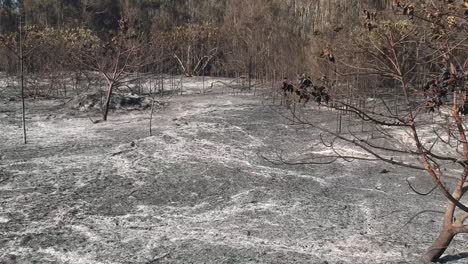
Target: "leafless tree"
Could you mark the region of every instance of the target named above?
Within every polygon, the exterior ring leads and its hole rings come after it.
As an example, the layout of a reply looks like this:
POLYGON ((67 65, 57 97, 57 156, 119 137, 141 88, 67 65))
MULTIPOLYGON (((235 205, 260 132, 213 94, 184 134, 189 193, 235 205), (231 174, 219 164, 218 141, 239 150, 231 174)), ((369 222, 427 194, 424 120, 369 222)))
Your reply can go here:
POLYGON ((22 2, 19 6, 18 22, 18 33, 16 38, 15 34, 4 35, 0 35, 0 44, 4 46, 11 54, 14 54, 18 61, 19 76, 20 82, 21 97, 22 107, 22 116, 23 138, 23 143, 27 144, 26 114, 25 93, 25 73, 24 69, 25 53, 28 53, 32 50, 26 51, 24 49, 24 25, 23 21, 24 19, 23 15, 24 6, 22 2))
POLYGON ((153 41, 159 49, 173 52, 171 55, 183 73, 186 77, 190 77, 204 73, 205 68, 215 59, 219 51, 220 31, 218 27, 208 24, 192 24, 184 26, 180 26, 169 32, 156 32, 153 41))
POLYGON ((71 46, 69 50, 71 62, 71 64, 76 63, 80 68, 99 73, 107 83, 107 93, 103 113, 103 121, 107 120, 110 104, 114 90, 128 83, 136 80, 140 75, 136 74, 147 65, 153 62, 152 57, 148 52, 149 44, 144 43, 143 40, 133 33, 126 31, 124 19, 121 22, 121 31, 113 36, 109 41, 102 41, 94 35, 88 30, 80 28, 71 30, 66 34, 67 41, 71 46))

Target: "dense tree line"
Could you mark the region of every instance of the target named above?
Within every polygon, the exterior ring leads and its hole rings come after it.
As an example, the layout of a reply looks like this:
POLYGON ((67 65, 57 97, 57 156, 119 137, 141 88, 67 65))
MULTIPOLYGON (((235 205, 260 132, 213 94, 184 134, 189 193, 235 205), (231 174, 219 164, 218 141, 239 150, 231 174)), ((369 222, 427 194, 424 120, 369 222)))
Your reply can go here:
MULTIPOLYGON (((81 28, 90 30, 103 41, 109 41, 122 30, 129 30, 142 41, 147 42, 147 53, 160 54, 162 49, 167 56, 163 70, 172 73, 180 73, 186 71, 186 75, 199 74, 213 74, 231 76, 250 72, 258 77, 289 75, 304 71, 314 71, 312 51, 317 44, 317 36, 333 37, 333 29, 349 23, 349 19, 358 15, 362 7, 383 8, 388 1, 376 1, 362 0, 357 6, 349 1, 265 0, 250 1, 244 0, 207 0, 203 1, 185 0, 140 0, 136 1, 124 0, 100 0, 96 1, 84 0, 24 0, 20 1, 2 0, 0 7, 0 32, 3 37, 17 42, 19 11, 22 10, 23 25, 26 30, 26 37, 31 35, 28 30, 34 31, 35 39, 26 39, 35 49, 34 55, 27 58, 27 71, 40 72, 45 64, 49 68, 63 69, 63 65, 56 65, 65 59, 56 55, 67 53, 62 50, 66 45, 51 47, 51 43, 38 45, 40 32, 81 28), (54 50, 58 52, 40 52, 47 46, 46 51, 54 50), (200 62, 199 69, 192 69, 200 62), (125 24, 122 29, 122 20, 125 24)), ((1 57, 0 69, 14 71, 16 67, 10 55, 1 57)), ((0 53, 8 53, 2 45, 0 53)), ((155 65, 144 69, 154 71, 155 65)), ((10 47, 17 47, 16 43, 10 43, 10 47)))

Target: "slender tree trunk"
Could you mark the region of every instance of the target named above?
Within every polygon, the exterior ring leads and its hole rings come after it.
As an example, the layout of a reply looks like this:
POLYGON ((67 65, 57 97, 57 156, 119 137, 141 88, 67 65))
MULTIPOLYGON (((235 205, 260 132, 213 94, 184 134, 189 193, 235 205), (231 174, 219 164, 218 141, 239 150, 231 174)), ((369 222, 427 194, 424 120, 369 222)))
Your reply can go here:
MULTIPOLYGON (((446 208, 443 222, 440 233, 436 239, 431 246, 423 255, 422 258, 425 262, 437 262, 446 250, 456 234, 457 234, 454 229, 453 226, 454 215, 456 206, 453 202, 448 202, 446 208)), ((455 192, 454 195, 458 200, 462 197, 461 192, 455 192)))
POLYGON ((110 103, 113 91, 114 85, 114 84, 112 81, 109 85, 108 93, 107 96, 105 104, 105 108, 103 116, 103 121, 107 121, 107 119, 110 103))
POLYGON ((202 78, 202 93, 204 96, 205 92, 205 74, 203 69, 202 78))
POLYGON ((164 97, 164 81, 165 79, 163 73, 161 73, 161 77, 160 81, 161 89, 160 87, 161 95, 159 96, 164 97))
POLYGON ((181 75, 180 84, 180 94, 182 97, 183 91, 183 75, 181 75))
POLYGON ((21 81, 21 87, 22 107, 22 116, 23 134, 23 138, 24 144, 27 144, 27 138, 26 119, 26 111, 25 102, 24 83, 24 62, 22 54, 21 55, 20 61, 21 81))
MULTIPOLYGON (((150 116, 149 125, 149 135, 151 136, 153 135, 152 130, 152 123, 154 111, 155 102, 156 92, 156 86, 151 90, 153 91, 152 100, 150 116)), ((151 94, 150 95, 151 97, 151 94)))
POLYGON ((191 62, 191 45, 188 45, 187 52, 187 60, 186 73, 185 73, 187 77, 192 77, 193 73, 192 75, 191 62))
POLYGON ((425 252, 422 258, 424 261, 429 263, 438 261, 440 257, 441 257, 446 250, 453 239, 455 235, 450 229, 449 227, 444 226, 440 232, 438 237, 437 238, 433 243, 429 249, 425 252))
POLYGON ((252 57, 250 54, 249 59, 248 78, 248 89, 251 89, 252 81, 252 57))
POLYGON ((24 144, 27 144, 27 139, 26 118, 26 110, 25 103, 24 82, 24 68, 23 47, 23 34, 22 30, 23 4, 21 1, 19 20, 20 18, 19 25, 19 49, 20 71, 21 87, 22 109, 22 116, 23 136, 23 140, 24 144))
POLYGON ((151 136, 153 135, 152 130, 152 123, 154 111, 155 99, 153 98, 152 102, 150 115, 149 126, 149 135, 151 136))

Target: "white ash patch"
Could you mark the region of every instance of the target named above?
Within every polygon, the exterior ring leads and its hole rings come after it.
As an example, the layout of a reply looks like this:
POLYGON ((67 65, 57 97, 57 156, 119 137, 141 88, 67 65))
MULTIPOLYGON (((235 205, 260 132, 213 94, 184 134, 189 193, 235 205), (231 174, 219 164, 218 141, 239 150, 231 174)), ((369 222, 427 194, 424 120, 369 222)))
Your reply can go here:
MULTIPOLYGON (((62 252, 58 251, 53 248, 47 248, 45 249, 41 249, 37 252, 42 253, 43 253, 52 257, 57 261, 60 263, 66 263, 83 264, 87 264, 91 263, 96 264, 104 264, 103 262, 97 261, 96 260, 96 256, 75 252, 62 252)), ((106 264, 113 264, 116 262, 107 262, 106 260, 106 264)))
POLYGON ((102 237, 101 237, 94 232, 88 227, 84 225, 69 225, 66 227, 68 227, 75 232, 79 233, 86 236, 90 242, 97 242, 102 241, 102 237))
POLYGON ((2 216, 0 216, 0 224, 5 224, 11 221, 10 220, 10 219, 6 217, 2 216))

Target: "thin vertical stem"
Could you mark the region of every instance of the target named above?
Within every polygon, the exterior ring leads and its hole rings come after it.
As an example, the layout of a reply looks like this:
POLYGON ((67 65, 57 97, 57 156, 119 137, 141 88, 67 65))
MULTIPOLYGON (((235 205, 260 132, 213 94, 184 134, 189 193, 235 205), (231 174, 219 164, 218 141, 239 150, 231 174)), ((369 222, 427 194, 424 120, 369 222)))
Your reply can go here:
POLYGON ((21 87, 22 109, 22 116, 23 136, 23 140, 24 144, 27 144, 27 139, 26 118, 26 112, 24 86, 24 68, 23 47, 23 37, 22 26, 23 6, 22 2, 20 7, 19 22, 19 49, 20 71, 21 87))

